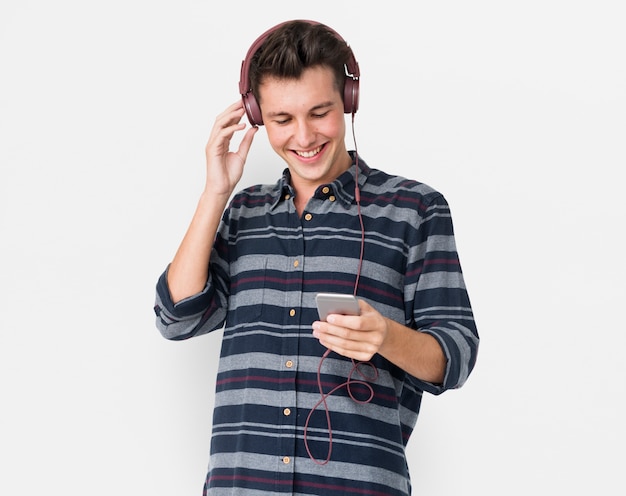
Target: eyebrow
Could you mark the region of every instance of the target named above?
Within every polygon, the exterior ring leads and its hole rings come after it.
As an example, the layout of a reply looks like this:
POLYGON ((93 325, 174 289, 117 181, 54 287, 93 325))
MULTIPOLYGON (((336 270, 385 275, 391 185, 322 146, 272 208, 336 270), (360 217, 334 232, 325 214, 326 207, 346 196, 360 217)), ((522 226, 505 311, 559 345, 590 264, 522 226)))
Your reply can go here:
MULTIPOLYGON (((309 112, 313 112, 333 106, 335 104, 331 101, 328 101, 321 103, 314 106, 310 109, 309 108, 309 112)), ((269 112, 268 115, 270 117, 275 117, 286 116, 291 115, 287 112, 283 111, 279 111, 277 112, 269 112)))

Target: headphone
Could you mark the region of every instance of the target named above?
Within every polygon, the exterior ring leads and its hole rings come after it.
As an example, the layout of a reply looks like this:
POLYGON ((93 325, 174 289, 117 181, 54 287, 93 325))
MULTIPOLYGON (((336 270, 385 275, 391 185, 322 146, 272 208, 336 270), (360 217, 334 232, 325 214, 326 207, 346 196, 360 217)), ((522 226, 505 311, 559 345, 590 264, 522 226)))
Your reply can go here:
MULTIPOLYGON (((249 77, 249 72, 252 58, 259 48, 264 43, 268 36, 281 27, 291 21, 286 21, 271 28, 258 37, 249 49, 245 58, 242 63, 239 85, 239 89, 248 118, 252 126, 258 126, 263 125, 260 107, 256 98, 252 92, 251 83, 249 77)), ((336 31, 329 27, 324 25, 336 38, 347 45, 349 49, 349 57, 344 65, 345 69, 344 96, 344 113, 354 114, 358 110, 359 92, 359 78, 360 76, 359 67, 352 51, 347 43, 336 31)), ((315 25, 321 25, 321 23, 308 20, 301 21, 315 25)))

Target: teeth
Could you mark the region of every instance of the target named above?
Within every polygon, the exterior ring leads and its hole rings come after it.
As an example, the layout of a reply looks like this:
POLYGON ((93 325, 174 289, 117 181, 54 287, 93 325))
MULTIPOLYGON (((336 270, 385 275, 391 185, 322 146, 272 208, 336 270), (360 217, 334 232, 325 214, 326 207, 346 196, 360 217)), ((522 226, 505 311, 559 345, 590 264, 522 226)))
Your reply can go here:
POLYGON ((310 158, 316 155, 320 152, 322 147, 320 146, 314 150, 306 152, 304 152, 296 151, 297 154, 302 157, 306 158, 310 158))

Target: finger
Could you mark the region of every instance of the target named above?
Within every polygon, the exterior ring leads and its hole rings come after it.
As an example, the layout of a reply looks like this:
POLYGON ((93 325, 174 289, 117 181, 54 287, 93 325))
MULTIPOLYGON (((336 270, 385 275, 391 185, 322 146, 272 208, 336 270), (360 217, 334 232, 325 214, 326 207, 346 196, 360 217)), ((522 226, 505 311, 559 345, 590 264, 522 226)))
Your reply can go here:
POLYGON ((244 108, 243 104, 241 100, 237 100, 237 101, 231 104, 218 115, 218 118, 222 116, 228 115, 234 112, 239 112, 240 110, 243 114, 244 108))
POLYGON ((318 338, 321 345, 343 356, 362 361, 370 360, 376 351, 372 346, 367 343, 356 341, 346 340, 336 336, 325 334, 321 334, 319 338, 318 338))
POLYGON ((249 129, 245 134, 240 143, 240 145, 237 153, 245 162, 245 158, 246 159, 255 135, 259 128, 255 126, 249 129))
POLYGON ((357 331, 341 326, 330 324, 327 322, 316 322, 313 326, 315 336, 326 344, 336 345, 340 344, 345 347, 353 349, 358 347, 362 337, 360 335, 361 331, 357 331))
MULTIPOLYGON (((215 135, 222 133, 222 131, 240 123, 245 111, 240 101, 231 105, 216 117, 214 123, 212 130, 212 134, 215 135)), ((245 123, 241 125, 245 127, 245 123)))
POLYGON ((327 323, 335 326, 345 328, 359 330, 362 328, 362 316, 355 316, 339 314, 330 314, 327 318, 327 323))

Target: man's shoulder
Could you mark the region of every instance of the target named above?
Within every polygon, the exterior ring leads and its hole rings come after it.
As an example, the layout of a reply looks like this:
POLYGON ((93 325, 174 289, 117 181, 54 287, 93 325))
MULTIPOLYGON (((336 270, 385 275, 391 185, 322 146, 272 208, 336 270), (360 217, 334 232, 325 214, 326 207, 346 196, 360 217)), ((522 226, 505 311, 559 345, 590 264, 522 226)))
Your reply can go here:
POLYGON ((265 202, 271 203, 276 199, 280 192, 281 188, 281 182, 279 181, 272 184, 259 184, 251 185, 239 190, 233 195, 232 200, 233 206, 241 205, 258 204, 265 202))
POLYGON ((426 205, 439 201, 444 201, 442 193, 430 185, 426 183, 400 175, 388 173, 379 169, 371 169, 367 182, 367 186, 371 193, 388 199, 400 197, 410 198, 426 205))

